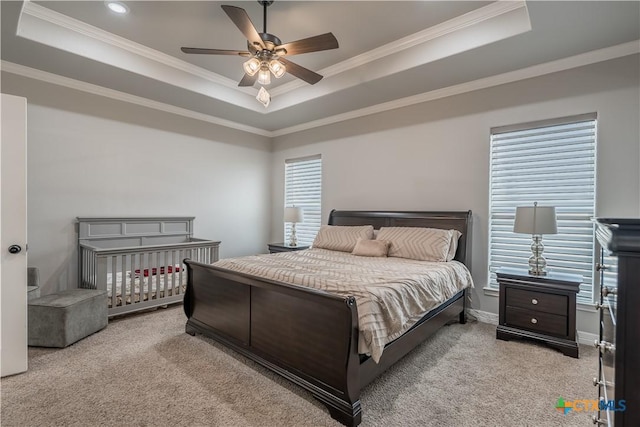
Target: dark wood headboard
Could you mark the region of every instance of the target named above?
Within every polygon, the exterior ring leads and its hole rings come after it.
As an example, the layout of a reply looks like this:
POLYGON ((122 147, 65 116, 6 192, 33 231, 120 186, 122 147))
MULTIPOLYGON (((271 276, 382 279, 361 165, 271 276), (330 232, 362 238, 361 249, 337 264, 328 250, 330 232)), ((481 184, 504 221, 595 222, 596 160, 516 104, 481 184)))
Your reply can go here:
POLYGON ((332 210, 329 216, 328 225, 371 225, 376 229, 383 227, 420 227, 458 230, 462 233, 454 259, 465 264, 470 271, 471 267, 472 211, 433 211, 429 212, 411 211, 346 211, 332 210))

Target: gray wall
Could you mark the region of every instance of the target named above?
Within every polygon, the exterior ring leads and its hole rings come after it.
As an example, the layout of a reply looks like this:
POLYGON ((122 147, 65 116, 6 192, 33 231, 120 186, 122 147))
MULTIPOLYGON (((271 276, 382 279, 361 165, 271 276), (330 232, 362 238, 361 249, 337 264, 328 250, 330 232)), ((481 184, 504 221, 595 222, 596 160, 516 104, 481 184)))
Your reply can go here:
MULTIPOLYGON (((2 92, 28 97, 28 201, 29 265, 40 267, 45 293, 76 285, 76 235, 73 219, 78 216, 194 215, 196 236, 221 240, 221 257, 263 252, 268 241, 282 241, 283 159, 320 153, 323 157, 323 218, 327 218, 331 208, 415 210, 471 209, 474 213, 473 258, 473 308, 497 314, 497 297, 483 292, 487 276, 487 229, 489 169, 489 131, 491 127, 596 111, 598 115, 598 216, 640 216, 640 136, 638 126, 640 112, 639 59, 638 55, 399 109, 286 136, 270 139, 3 73, 2 92)), ((594 312, 582 309, 578 314, 579 330, 595 333, 598 328, 594 312)))
POLYGON ((271 210, 271 159, 269 139, 125 103, 7 74, 2 74, 2 91, 28 98, 28 265, 40 267, 44 294, 77 285, 77 236, 74 221, 77 216, 145 216, 184 215, 195 216, 195 236, 221 241, 221 258, 266 251, 271 210))
MULTIPOLYGON (((591 112, 598 112, 597 215, 602 216, 640 216, 640 140, 638 120, 640 114, 639 59, 636 55, 606 62, 412 106, 298 133, 279 137, 274 140, 272 240, 282 240, 283 175, 284 159, 320 153, 323 159, 323 218, 327 218, 330 209, 449 210, 472 210, 474 214, 473 255, 472 273, 475 283, 472 308, 497 314, 497 297, 483 291, 487 283, 489 164, 489 134, 492 127, 591 112)), ((580 310, 578 314, 579 330, 592 333, 597 332, 597 320, 592 310, 580 310)))

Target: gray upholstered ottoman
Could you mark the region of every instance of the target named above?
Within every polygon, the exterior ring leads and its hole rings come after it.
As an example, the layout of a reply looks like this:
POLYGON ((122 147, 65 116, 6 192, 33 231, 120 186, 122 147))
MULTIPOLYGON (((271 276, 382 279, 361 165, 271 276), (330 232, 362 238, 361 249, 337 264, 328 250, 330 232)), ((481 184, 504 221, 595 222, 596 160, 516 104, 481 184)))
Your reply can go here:
POLYGON ((106 290, 74 289, 43 296, 32 300, 28 302, 28 345, 46 347, 65 347, 81 339, 106 327, 108 322, 106 290))

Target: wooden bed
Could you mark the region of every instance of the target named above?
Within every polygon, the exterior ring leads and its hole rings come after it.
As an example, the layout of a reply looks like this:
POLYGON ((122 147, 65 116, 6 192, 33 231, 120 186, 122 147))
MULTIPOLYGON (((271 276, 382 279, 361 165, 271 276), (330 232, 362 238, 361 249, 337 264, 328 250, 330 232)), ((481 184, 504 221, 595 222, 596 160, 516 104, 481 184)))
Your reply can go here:
MULTIPOLYGON (((216 340, 310 391, 314 397, 326 405, 333 418, 348 426, 357 426, 361 421, 360 391, 385 370, 421 343, 445 324, 453 320, 466 323, 467 291, 460 291, 450 299, 429 312, 415 325, 400 337, 386 345, 378 364, 372 358, 358 354, 358 314, 354 297, 343 298, 321 291, 258 278, 185 259, 188 273, 187 290, 184 299, 184 309, 187 317, 186 332, 192 335, 200 333, 216 340)), ((463 263, 470 269, 472 211, 440 212, 408 212, 340 211, 332 210, 328 225, 373 225, 376 230, 382 227, 426 227, 458 230, 462 233, 454 259, 463 263)))
POLYGON ((181 260, 187 258, 208 264, 218 261, 218 242, 193 237, 193 217, 82 218, 78 217, 78 261, 79 287, 83 288, 107 290, 108 317, 110 317, 183 301, 187 278, 186 270, 181 260))

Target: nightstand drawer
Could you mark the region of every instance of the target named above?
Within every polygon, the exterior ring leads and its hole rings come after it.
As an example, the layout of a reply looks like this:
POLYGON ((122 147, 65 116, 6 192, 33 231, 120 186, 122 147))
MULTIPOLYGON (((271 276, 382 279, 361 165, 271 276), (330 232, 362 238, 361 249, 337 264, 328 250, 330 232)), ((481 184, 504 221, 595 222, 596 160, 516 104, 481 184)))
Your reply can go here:
POLYGON ((568 333, 568 324, 567 317, 543 312, 525 309, 517 307, 507 306, 505 313, 505 321, 506 325, 561 337, 567 337, 568 333))
POLYGON ((537 312, 541 312, 559 315, 566 316, 568 311, 568 297, 565 295, 560 295, 520 289, 506 288, 506 305, 525 309, 534 310, 537 312))

